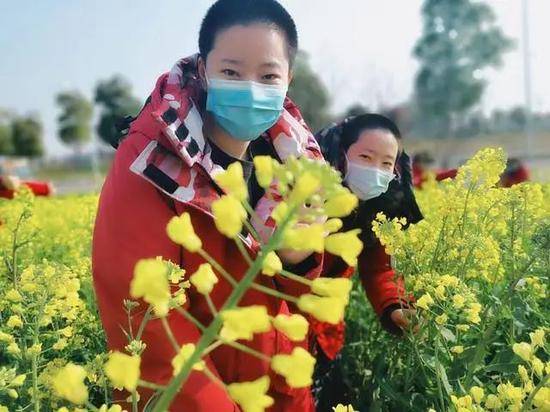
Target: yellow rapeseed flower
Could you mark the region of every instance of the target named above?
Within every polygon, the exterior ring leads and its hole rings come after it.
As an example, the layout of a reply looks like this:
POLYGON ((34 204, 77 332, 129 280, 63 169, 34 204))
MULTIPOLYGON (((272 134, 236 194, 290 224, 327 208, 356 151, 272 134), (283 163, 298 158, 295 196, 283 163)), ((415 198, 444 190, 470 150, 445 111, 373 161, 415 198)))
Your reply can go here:
POLYGON ((355 229, 350 231, 342 233, 336 233, 328 236, 325 240, 325 249, 332 254, 341 257, 348 265, 353 267, 357 265, 357 258, 361 252, 363 245, 358 236, 360 232, 360 229, 355 229))
POLYGON ((464 347, 460 345, 458 345, 450 348, 450 350, 452 353, 459 354, 463 353, 464 349, 464 347))
POLYGON ((324 209, 328 217, 343 217, 347 216, 357 207, 358 203, 358 198, 352 193, 348 191, 345 191, 329 199, 324 205, 324 209))
POLYGON ((315 363, 315 358, 306 350, 300 347, 295 347, 290 355, 282 354, 272 357, 271 366, 273 370, 284 377, 288 385, 293 388, 301 388, 306 387, 312 384, 312 376, 315 363))
MULTIPOLYGON (((182 345, 177 355, 172 359, 173 375, 176 376, 181 370, 181 369, 194 352, 196 348, 194 344, 190 343, 182 345)), ((205 365, 203 360, 197 362, 193 365, 193 369, 199 371, 204 370, 205 365)))
POLYGON ((313 251, 319 253, 323 252, 324 248, 324 226, 320 224, 310 224, 312 225, 300 226, 295 228, 287 229, 284 234, 283 247, 297 251, 313 251))
POLYGON ((485 408, 486 408, 490 410, 496 410, 501 408, 502 404, 502 403, 499 398, 499 397, 493 394, 489 394, 485 402, 485 408))
POLYGON ((275 252, 272 251, 268 253, 263 262, 262 269, 262 274, 269 276, 273 276, 278 273, 280 273, 283 268, 281 260, 275 252))
POLYGON ((460 309, 464 306, 465 302, 465 298, 462 295, 458 294, 456 295, 454 295, 452 301, 453 299, 453 307, 456 309, 460 309))
POLYGON ((83 383, 86 376, 86 370, 81 366, 69 363, 58 371, 52 379, 52 385, 55 392, 58 396, 75 404, 83 404, 87 402, 88 398, 88 391, 86 385, 83 383))
POLYGON ((107 376, 115 388, 124 388, 130 392, 136 389, 138 380, 140 376, 140 370, 141 358, 136 355, 127 355, 120 352, 114 352, 109 354, 109 358, 105 365, 104 369, 107 376))
POLYGON ((478 386, 474 386, 470 388, 470 393, 474 401, 479 404, 481 403, 485 396, 483 388, 482 388, 478 386))
POLYGON ((543 347, 545 344, 545 332, 543 329, 539 328, 539 329, 535 330, 535 332, 529 333, 531 340, 532 345, 536 347, 543 347))
POLYGON ((538 409, 538 410, 543 412, 550 411, 550 388, 548 387, 543 387, 539 389, 539 390, 535 395, 533 399, 533 403, 538 409))
POLYGON ((254 156, 253 160, 255 168, 255 172, 258 183, 264 189, 270 186, 273 179, 273 164, 274 160, 269 156, 254 156))
POLYGON ((130 285, 130 295, 135 298, 143 298, 144 301, 152 305, 157 316, 164 316, 168 313, 170 296, 170 288, 167 276, 167 268, 165 263, 156 259, 142 259, 135 265, 134 276, 130 285))
POLYGON ((281 200, 273 210, 271 214, 271 216, 273 219, 277 224, 281 224, 286 217, 288 216, 290 209, 287 203, 281 200))
POLYGON ((185 212, 180 216, 173 217, 169 222, 167 226, 167 234, 172 241, 182 246, 187 250, 191 252, 196 252, 202 248, 202 243, 200 238, 196 234, 193 227, 189 213, 185 212))
POLYGON ((238 199, 232 195, 225 195, 212 203, 212 212, 214 215, 216 228, 217 228, 219 232, 230 238, 236 238, 241 233, 243 224, 247 218, 247 212, 238 199))
POLYGON ((324 225, 325 231, 329 233, 334 233, 338 231, 342 228, 343 224, 342 220, 338 218, 333 218, 327 220, 324 225))
POLYGON ((294 205, 300 205, 304 204, 306 200, 319 190, 321 183, 318 178, 314 176, 309 172, 305 172, 299 176, 296 181, 293 189, 289 197, 289 202, 294 205))
POLYGON ((6 321, 6 326, 9 328, 21 328, 23 325, 23 323, 21 319, 18 315, 13 315, 9 317, 7 323, 6 321))
POLYGON ((274 401, 267 393, 270 385, 270 380, 268 376, 264 376, 254 381, 233 383, 228 385, 227 389, 230 396, 237 404, 239 404, 243 412, 261 412, 272 405, 273 405, 274 401))
POLYGON ((525 361, 530 361, 533 355, 533 349, 531 345, 529 343, 525 342, 519 342, 521 343, 516 343, 512 345, 513 352, 525 361))
POLYGON ((314 316, 318 320, 334 324, 338 324, 343 319, 346 302, 342 299, 331 297, 322 297, 310 294, 304 294, 299 297, 297 304, 299 309, 314 316))
POLYGON ((333 412, 356 412, 353 408, 353 406, 352 405, 348 405, 338 404, 337 406, 332 408, 333 410, 333 412))
POLYGON ((242 307, 221 311, 221 317, 223 321, 223 326, 220 332, 220 336, 224 339, 231 341, 242 339, 251 340, 256 333, 263 333, 269 331, 271 326, 266 307, 259 305, 242 307))
POLYGON ((315 293, 322 296, 328 297, 332 297, 337 298, 343 301, 347 304, 349 300, 349 294, 352 287, 352 283, 350 279, 341 277, 339 278, 331 278, 322 277, 314 279, 311 285, 311 290, 315 293))
POLYGON ((197 289, 200 294, 206 295, 210 294, 213 289, 215 284, 218 283, 218 278, 209 263, 205 263, 200 265, 198 269, 190 278, 190 283, 197 289))
POLYGON ((544 364, 538 357, 534 356, 533 355, 533 359, 531 361, 532 368, 539 377, 543 377, 542 376, 544 372, 544 364))
POLYGON ((274 318, 273 322, 273 326, 278 330, 284 333, 290 340, 295 341, 303 341, 307 335, 308 329, 308 322, 303 316, 298 314, 288 315, 279 314, 274 318))
POLYGON ((429 293, 426 293, 420 297, 416 303, 416 306, 425 310, 428 310, 430 306, 435 302, 429 293))
POLYGON ((20 293, 15 289, 11 289, 5 294, 5 298, 9 301, 15 303, 21 302, 23 299, 20 293))
POLYGON ((234 162, 224 171, 218 174, 213 178, 216 182, 226 193, 231 195, 242 202, 248 200, 248 192, 246 183, 244 180, 242 166, 240 162, 234 162))

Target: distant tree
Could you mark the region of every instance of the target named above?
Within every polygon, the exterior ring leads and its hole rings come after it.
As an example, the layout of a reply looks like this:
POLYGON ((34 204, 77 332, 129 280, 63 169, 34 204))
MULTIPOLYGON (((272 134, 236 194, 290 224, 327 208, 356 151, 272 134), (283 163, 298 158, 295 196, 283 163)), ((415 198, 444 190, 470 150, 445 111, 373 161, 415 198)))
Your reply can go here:
POLYGON ((359 103, 356 103, 352 105, 346 110, 344 117, 355 116, 356 116, 370 112, 370 110, 366 107, 359 103))
POLYGON ((446 136, 454 132, 455 125, 460 124, 460 118, 479 102, 487 84, 481 74, 481 70, 489 66, 498 67, 502 62, 502 56, 513 44, 495 23, 495 16, 491 8, 482 1, 472 0, 425 0, 422 10, 423 24, 423 32, 414 49, 414 54, 421 64, 415 80, 415 99, 423 121, 431 124, 434 134, 446 136))
POLYGON ((78 91, 67 91, 57 94, 56 101, 62 112, 58 118, 59 125, 58 134, 61 141, 79 151, 91 138, 91 123, 93 112, 93 106, 88 99, 78 91))
POLYGON ((95 101, 101 108, 99 123, 97 127, 97 131, 102 140, 109 144, 117 143, 121 135, 116 127, 117 121, 126 116, 134 116, 140 111, 141 103, 137 98, 133 96, 130 83, 121 76, 116 75, 106 80, 100 81, 97 86, 95 92, 95 101))
POLYGON ((13 135, 12 131, 11 118, 7 111, 0 110, 0 155, 9 155, 13 154, 13 135))
POLYGON ((330 122, 331 118, 329 111, 330 101, 329 93, 319 77, 313 71, 310 66, 307 54, 300 52, 297 56, 293 71, 294 73, 293 80, 289 88, 288 94, 299 107, 304 118, 309 127, 315 132, 325 126, 330 122))
POLYGON ((527 110, 523 107, 519 106, 513 108, 509 113, 509 119, 512 127, 515 131, 519 131, 524 130, 527 122, 527 110))
POLYGON ((44 154, 43 137, 43 129, 41 121, 37 117, 30 115, 32 116, 15 117, 12 123, 12 126, 14 154, 18 156, 33 157, 39 157, 44 154))

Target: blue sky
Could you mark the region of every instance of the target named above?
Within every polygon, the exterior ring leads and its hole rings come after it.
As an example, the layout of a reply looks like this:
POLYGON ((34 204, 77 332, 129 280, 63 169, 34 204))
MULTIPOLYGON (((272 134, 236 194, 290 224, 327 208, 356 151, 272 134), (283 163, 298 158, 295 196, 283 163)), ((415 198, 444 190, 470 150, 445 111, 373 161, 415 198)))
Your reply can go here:
MULTIPOLYGON (((22 0, 16 1, 0 0, 0 107, 11 109, 19 113, 38 112, 45 124, 46 144, 49 155, 56 155, 67 151, 56 138, 56 119, 55 94, 62 90, 77 89, 91 97, 95 83, 116 73, 123 74, 132 84, 136 95, 145 99, 159 74, 169 69, 178 58, 195 52, 200 21, 212 0, 165 0, 157 2, 141 0, 82 0, 22 0)), ((309 53, 314 70, 319 73, 333 96, 333 110, 338 113, 354 102, 361 102, 372 107, 404 101, 409 97, 417 64, 409 53, 421 31, 420 0, 281 0, 295 18, 299 30, 301 47, 309 53)), ((534 98, 535 108, 550 111, 550 49, 548 42, 550 31, 547 20, 550 16, 550 0, 530 0, 534 98)), ((506 56, 505 66, 498 72, 490 71, 486 74, 491 86, 482 103, 482 108, 506 107, 523 102, 521 54, 519 49, 506 56)), ((489 0, 498 16, 498 21, 508 35, 519 40, 521 35, 520 0, 489 0)))

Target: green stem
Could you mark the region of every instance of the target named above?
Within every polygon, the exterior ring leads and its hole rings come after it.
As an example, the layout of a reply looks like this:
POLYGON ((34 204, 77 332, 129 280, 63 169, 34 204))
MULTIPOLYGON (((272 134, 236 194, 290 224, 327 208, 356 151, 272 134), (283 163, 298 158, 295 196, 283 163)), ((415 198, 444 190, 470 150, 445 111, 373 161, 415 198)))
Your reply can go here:
MULTIPOLYGON (((218 314, 204 331, 196 346, 196 349, 183 366, 181 370, 171 381, 153 408, 152 412, 163 412, 167 410, 179 390, 188 377, 194 364, 201 359, 203 353, 214 341, 222 325, 222 319, 218 314)), ((231 294, 223 305, 222 310, 232 308, 236 306, 242 297, 250 287, 263 265, 263 261, 268 252, 272 251, 279 245, 284 231, 290 220, 289 215, 271 238, 266 247, 266 252, 259 256, 249 268, 240 282, 236 285, 231 294)))
POLYGON ((209 294, 205 295, 205 298, 210 311, 211 311, 213 317, 217 316, 217 310, 210 296, 209 294))
POLYGON ((180 346, 174 336, 166 317, 161 317, 161 322, 170 342, 174 349, 176 354, 178 354, 180 350, 180 346))
POLYGON ((522 412, 530 410, 532 402, 534 398, 539 391, 541 389, 544 387, 550 378, 550 374, 547 374, 539 383, 531 393, 523 405, 521 411, 522 412))
POLYGON ((138 402, 137 393, 134 389, 131 394, 132 404, 132 411, 134 412, 138 412, 138 402))
POLYGON ((154 390, 164 390, 165 388, 165 386, 159 385, 151 382, 145 381, 140 379, 138 382, 138 386, 154 390))
POLYGON ((187 319, 190 321, 202 332, 206 331, 207 328, 204 325, 188 312, 182 308, 176 307, 175 309, 187 319))
POLYGON ((312 286, 312 281, 306 278, 292 273, 285 270, 282 270, 279 274, 290 279, 308 286, 312 286))
POLYGON ((225 342, 220 341, 216 341, 206 348, 203 354, 203 356, 205 356, 207 355, 218 347, 224 343, 225 342))
POLYGON ((151 318, 152 308, 153 307, 149 305, 143 318, 138 329, 138 332, 136 336, 135 340, 140 341, 146 325, 151 318))
MULTIPOLYGON (((256 220, 257 222, 262 223, 262 221, 259 217, 255 211, 248 202, 243 202, 243 205, 245 209, 249 215, 252 221, 256 220)), ((261 239, 258 233, 254 228, 252 224, 249 222, 245 222, 245 226, 248 223, 247 227, 248 229, 257 240, 260 241, 261 239), (248 227, 249 225, 250 227, 249 229, 248 227)))
POLYGON ((225 384, 211 371, 205 365, 203 372, 209 379, 220 386, 225 389, 225 384))
POLYGON ((239 343, 235 341, 231 341, 225 340, 220 337, 219 338, 221 342, 226 345, 234 348, 251 355, 263 361, 270 362, 271 360, 272 359, 268 356, 245 345, 239 343))
POLYGON ((297 303, 299 299, 295 297, 287 294, 285 294, 274 289, 258 284, 255 283, 251 285, 251 288, 255 289, 268 295, 276 297, 281 299, 295 303, 297 303))
POLYGON ((212 257, 204 250, 202 249, 198 251, 199 255, 202 257, 218 272, 234 287, 238 284, 237 283, 233 277, 212 257))
POLYGON ((252 260, 242 241, 239 237, 238 237, 234 239, 238 249, 246 262, 249 266, 252 264, 252 260))
POLYGON ((38 395, 38 378, 37 363, 38 365, 37 359, 38 355, 34 353, 32 360, 32 366, 33 388, 33 394, 32 399, 33 397, 34 411, 36 412, 40 412, 40 399, 38 395))

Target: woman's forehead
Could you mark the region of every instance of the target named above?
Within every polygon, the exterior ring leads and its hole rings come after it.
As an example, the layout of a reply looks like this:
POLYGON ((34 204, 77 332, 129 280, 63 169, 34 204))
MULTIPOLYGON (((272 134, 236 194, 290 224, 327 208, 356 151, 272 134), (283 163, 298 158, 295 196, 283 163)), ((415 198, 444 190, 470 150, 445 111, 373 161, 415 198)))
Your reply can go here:
POLYGON ((213 48, 208 56, 208 60, 212 60, 224 64, 231 64, 237 66, 253 65, 257 67, 261 66, 267 68, 288 68, 289 63, 288 58, 288 54, 285 35, 271 25, 263 23, 256 23, 249 25, 238 25, 232 26, 220 32, 216 37, 213 48))
POLYGON ((356 150, 370 150, 378 153, 387 154, 394 156, 397 154, 398 146, 397 140, 391 132, 384 130, 369 130, 361 133, 358 138, 357 142, 354 145, 356 150))

